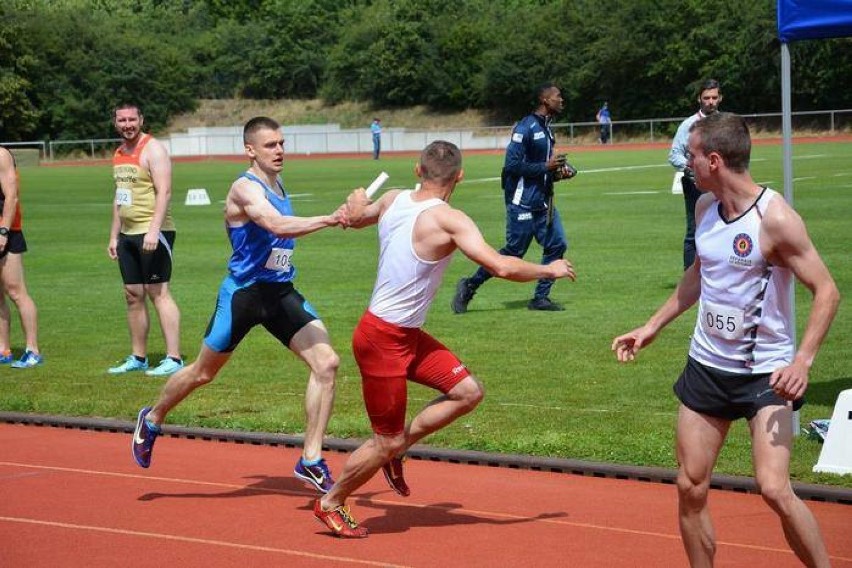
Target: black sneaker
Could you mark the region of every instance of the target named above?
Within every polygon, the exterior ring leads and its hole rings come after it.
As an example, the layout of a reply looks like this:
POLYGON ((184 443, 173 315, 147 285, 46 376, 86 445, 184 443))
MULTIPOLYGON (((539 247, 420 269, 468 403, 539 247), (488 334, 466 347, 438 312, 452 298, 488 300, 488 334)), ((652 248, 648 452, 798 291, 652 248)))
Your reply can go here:
POLYGON ((564 311, 564 307, 562 305, 552 302, 547 296, 542 298, 535 298, 531 300, 528 304, 528 309, 532 310, 545 311, 564 311))
POLYGON ((469 278, 461 278, 457 284, 456 291, 451 303, 451 308, 454 313, 459 314, 465 313, 467 310, 467 306, 475 294, 475 290, 469 284, 469 278))

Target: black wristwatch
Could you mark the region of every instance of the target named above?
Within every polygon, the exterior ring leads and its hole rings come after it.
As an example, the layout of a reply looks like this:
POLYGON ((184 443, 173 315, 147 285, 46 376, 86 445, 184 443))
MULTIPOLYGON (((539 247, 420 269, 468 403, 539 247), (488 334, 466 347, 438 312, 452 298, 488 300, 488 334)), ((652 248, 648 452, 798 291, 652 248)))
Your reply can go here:
POLYGON ((0 236, 4 237, 8 237, 9 235, 9 229, 5 227, 0 227, 0 236))

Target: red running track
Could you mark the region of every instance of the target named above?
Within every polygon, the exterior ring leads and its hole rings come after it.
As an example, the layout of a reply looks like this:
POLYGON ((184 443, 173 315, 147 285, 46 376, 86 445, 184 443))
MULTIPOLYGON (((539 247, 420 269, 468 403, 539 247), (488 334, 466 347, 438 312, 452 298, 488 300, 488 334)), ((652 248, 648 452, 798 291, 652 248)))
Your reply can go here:
MULTIPOLYGON (((0 424, 0 567, 201 567, 205 568, 287 566, 475 567, 479 566, 678 567, 686 565, 677 530, 675 489, 672 485, 415 460, 405 463, 412 494, 407 500, 390 491, 380 474, 364 487, 351 502, 353 513, 371 532, 369 539, 354 541, 336 539, 312 518, 311 507, 316 494, 291 476, 299 449, 163 437, 158 441, 151 469, 143 471, 131 460, 129 434, 20 425, 0 424)), ((710 501, 718 538, 717 567, 799 567, 783 538, 778 521, 758 495, 713 490, 710 501)), ((852 566, 852 506, 809 501, 821 525, 835 567, 852 566)), ((347 455, 329 452, 326 457, 334 471, 339 471, 347 455)))

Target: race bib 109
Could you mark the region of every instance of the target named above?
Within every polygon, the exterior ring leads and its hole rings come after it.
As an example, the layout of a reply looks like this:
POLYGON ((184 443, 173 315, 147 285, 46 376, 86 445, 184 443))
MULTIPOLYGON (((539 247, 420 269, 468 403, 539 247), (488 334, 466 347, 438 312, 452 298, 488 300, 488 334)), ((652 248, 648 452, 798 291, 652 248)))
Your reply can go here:
POLYGON ((265 265, 265 268, 280 272, 286 272, 291 269, 290 258, 294 250, 290 249, 278 248, 273 248, 269 256, 265 265))

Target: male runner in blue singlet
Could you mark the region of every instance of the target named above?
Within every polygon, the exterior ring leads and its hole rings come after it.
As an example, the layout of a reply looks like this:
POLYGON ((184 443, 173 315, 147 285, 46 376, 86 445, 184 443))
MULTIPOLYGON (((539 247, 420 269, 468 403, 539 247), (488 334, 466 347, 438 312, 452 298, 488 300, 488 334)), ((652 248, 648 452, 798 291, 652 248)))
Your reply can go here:
POLYGON ((327 330, 310 304, 292 285, 297 271, 291 261, 297 238, 325 228, 343 224, 343 207, 329 216, 294 217, 291 205, 280 178, 284 156, 284 142, 278 122, 266 117, 255 117, 244 126, 245 151, 252 164, 232 185, 226 199, 225 210, 226 227, 233 249, 226 276, 219 290, 216 308, 205 335, 199 356, 196 361, 172 376, 165 385, 156 404, 139 411, 132 447, 134 458, 141 467, 149 467, 154 442, 169 411, 198 387, 213 380, 247 332, 256 325, 262 325, 275 337, 304 361, 310 369, 305 401, 307 420, 303 455, 296 464, 295 475, 325 493, 332 487, 333 480, 321 454, 322 441, 332 408, 339 357, 331 346, 327 330))

